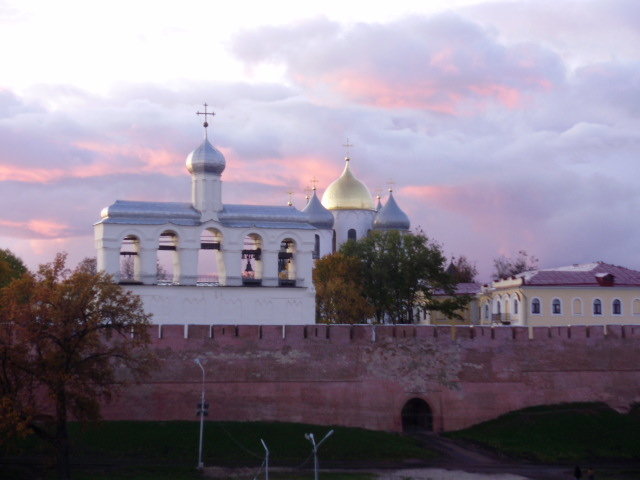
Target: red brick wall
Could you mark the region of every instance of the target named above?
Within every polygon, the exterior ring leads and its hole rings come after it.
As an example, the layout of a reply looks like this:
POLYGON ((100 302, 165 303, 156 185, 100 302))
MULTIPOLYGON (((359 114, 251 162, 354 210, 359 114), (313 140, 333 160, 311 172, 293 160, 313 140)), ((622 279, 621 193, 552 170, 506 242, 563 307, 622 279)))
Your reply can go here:
POLYGON ((521 327, 379 326, 285 326, 188 326, 186 339, 184 325, 162 326, 153 327, 154 346, 162 359, 162 368, 145 384, 127 388, 119 398, 102 410, 106 419, 160 420, 195 419, 201 388, 201 371, 194 361, 196 357, 201 359, 206 371, 206 396, 211 406, 209 420, 271 420, 343 425, 394 431, 401 430, 401 410, 406 401, 414 397, 423 398, 432 407, 435 430, 454 430, 493 418, 508 411, 534 405, 578 401, 603 401, 621 410, 640 400, 640 326, 576 327, 537 327, 531 330, 521 327))

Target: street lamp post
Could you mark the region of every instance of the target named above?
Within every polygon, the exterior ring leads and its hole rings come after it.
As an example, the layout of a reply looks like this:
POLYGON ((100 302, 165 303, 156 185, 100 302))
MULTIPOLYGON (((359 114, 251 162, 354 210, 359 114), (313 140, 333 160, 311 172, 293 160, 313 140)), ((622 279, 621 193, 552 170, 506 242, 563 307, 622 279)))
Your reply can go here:
POLYGON ((265 466, 265 480, 269 480, 269 450, 265 442, 261 438, 261 442, 265 451, 265 462, 264 460, 265 466))
POLYGON ((305 434, 305 438, 310 441, 312 445, 312 449, 314 457, 314 480, 319 480, 319 471, 318 458, 317 454, 319 447, 335 432, 331 429, 318 444, 315 443, 315 439, 313 433, 305 434))
POLYGON ((199 366, 202 371, 202 381, 201 402, 198 406, 198 413, 200 417, 199 445, 198 464, 197 468, 201 470, 205 467, 202 459, 203 449, 203 436, 204 416, 208 413, 206 410, 208 406, 205 403, 205 371, 203 366, 199 358, 195 358, 195 363, 199 366))

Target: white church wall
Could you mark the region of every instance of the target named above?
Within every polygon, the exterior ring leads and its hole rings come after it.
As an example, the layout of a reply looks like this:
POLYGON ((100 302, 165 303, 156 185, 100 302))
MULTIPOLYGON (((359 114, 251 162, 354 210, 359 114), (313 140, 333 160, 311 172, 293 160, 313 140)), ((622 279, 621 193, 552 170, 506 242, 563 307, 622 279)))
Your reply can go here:
POLYGON ((196 324, 200 325, 223 324, 245 324, 249 325, 270 324, 315 324, 315 293, 310 289, 298 287, 215 287, 181 286, 128 285, 125 287, 133 293, 140 296, 144 304, 145 311, 152 314, 152 324, 196 324))
POLYGON ((141 281, 141 285, 126 285, 127 289, 141 296, 146 311, 153 314, 153 323, 163 324, 178 323, 203 324, 315 324, 315 291, 312 280, 313 252, 316 230, 241 228, 227 228, 216 222, 210 221, 198 226, 97 224, 95 228, 98 268, 114 276, 115 281, 141 281), (200 243, 202 232, 213 227, 220 233, 222 265, 219 269, 219 286, 197 286, 199 255, 203 254, 200 243), (252 235, 260 237, 261 263, 253 262, 253 267, 259 269, 263 285, 252 287, 242 285, 242 253, 245 237, 252 235), (168 251, 177 259, 173 269, 175 285, 158 285, 157 270, 159 242, 162 232, 175 232, 175 251, 168 251), (120 278, 122 242, 130 235, 138 240, 135 246, 137 271, 135 278, 120 278), (287 268, 287 280, 295 281, 295 286, 279 287, 278 256, 284 239, 290 239, 295 245, 292 262, 287 268))
POLYGON ((333 230, 324 230, 314 231, 314 249, 315 247, 315 235, 318 235, 319 239, 319 252, 318 258, 321 258, 332 253, 332 242, 333 230))
POLYGON ((337 249, 348 240, 348 231, 353 228, 356 232, 356 239, 360 239, 366 236, 371 229, 376 212, 371 210, 332 210, 334 217, 334 229, 336 232, 337 249))

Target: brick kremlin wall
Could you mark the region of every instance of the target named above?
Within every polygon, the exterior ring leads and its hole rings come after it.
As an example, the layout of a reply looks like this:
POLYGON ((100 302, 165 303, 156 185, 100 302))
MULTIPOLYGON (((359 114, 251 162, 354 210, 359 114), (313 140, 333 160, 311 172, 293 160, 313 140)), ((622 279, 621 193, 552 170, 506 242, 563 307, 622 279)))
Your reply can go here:
POLYGON ((205 390, 212 420, 269 420, 341 425, 392 431, 402 430, 401 411, 407 401, 416 397, 425 400, 431 408, 434 430, 441 431, 460 429, 513 410, 535 405, 579 401, 602 401, 621 411, 640 400, 640 326, 536 327, 352 326, 347 325, 273 326, 239 326, 166 325, 152 327, 153 344, 163 365, 146 384, 128 387, 117 400, 104 407, 105 419, 156 420, 195 420, 202 383, 202 372, 193 359, 200 358, 206 370, 205 390))

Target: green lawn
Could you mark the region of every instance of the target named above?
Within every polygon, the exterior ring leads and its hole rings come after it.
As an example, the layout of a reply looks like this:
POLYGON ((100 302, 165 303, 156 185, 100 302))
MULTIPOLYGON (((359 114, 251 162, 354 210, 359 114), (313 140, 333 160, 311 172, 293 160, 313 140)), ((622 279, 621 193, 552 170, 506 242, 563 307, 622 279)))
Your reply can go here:
MULTIPOLYGON (((205 463, 217 465, 244 466, 260 464, 264 456, 264 451, 260 443, 260 438, 266 442, 270 450, 270 462, 274 465, 298 465, 310 456, 311 445, 304 437, 305 433, 314 433, 317 442, 332 428, 336 433, 321 446, 321 458, 325 461, 354 461, 371 459, 390 460, 400 460, 410 458, 428 459, 433 455, 421 447, 415 440, 398 435, 353 428, 315 426, 302 424, 255 422, 205 422, 204 455, 205 463)), ((197 457, 199 423, 195 422, 106 422, 87 428, 73 424, 72 431, 76 454, 80 458, 106 457, 116 462, 143 461, 191 465, 197 457)))
POLYGON ((449 433, 450 437, 473 441, 513 456, 527 458, 543 462, 585 462, 604 459, 627 460, 640 460, 640 409, 635 408, 628 414, 621 414, 600 403, 573 403, 535 407, 515 411, 488 422, 482 423, 465 430, 449 433))
MULTIPOLYGON (((321 446, 319 458, 323 466, 344 462, 395 461, 432 458, 434 454, 420 446, 416 440, 399 435, 354 428, 319 426, 301 424, 256 422, 205 422, 204 449, 204 462, 208 465, 249 467, 258 470, 265 454, 259 439, 264 439, 270 450, 270 464, 302 468, 303 473, 312 467, 311 445, 304 437, 304 433, 314 433, 317 442, 332 428, 335 433, 321 446)), ((197 462, 199 422, 102 422, 88 426, 72 423, 70 427, 75 478, 84 479, 134 479, 183 480, 200 478, 194 468, 197 462)), ((50 454, 45 446, 34 438, 30 438, 13 447, 9 454, 15 459, 36 459, 38 463, 46 463, 50 454)))

